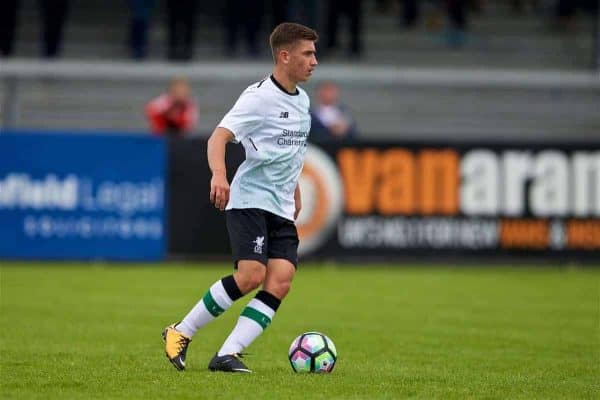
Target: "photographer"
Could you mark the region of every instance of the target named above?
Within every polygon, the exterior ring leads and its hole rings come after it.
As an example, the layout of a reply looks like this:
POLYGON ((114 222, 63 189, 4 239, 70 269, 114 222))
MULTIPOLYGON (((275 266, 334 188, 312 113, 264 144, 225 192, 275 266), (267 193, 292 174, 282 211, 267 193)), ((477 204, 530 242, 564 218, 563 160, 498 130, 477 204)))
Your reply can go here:
POLYGON ((146 107, 146 114, 153 134, 157 135, 182 136, 191 130, 196 126, 198 118, 198 112, 196 103, 191 97, 191 89, 188 81, 184 78, 174 78, 170 84, 168 92, 161 95, 149 102, 146 107))

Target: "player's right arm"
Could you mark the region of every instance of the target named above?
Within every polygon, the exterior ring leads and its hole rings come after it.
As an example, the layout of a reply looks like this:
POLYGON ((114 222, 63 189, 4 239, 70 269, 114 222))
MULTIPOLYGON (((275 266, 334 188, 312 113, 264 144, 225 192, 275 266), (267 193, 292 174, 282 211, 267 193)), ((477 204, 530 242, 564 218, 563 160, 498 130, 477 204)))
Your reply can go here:
POLYGON ((225 151, 227 143, 233 141, 234 137, 233 133, 229 130, 223 127, 217 127, 212 134, 208 141, 207 148, 207 156, 210 169, 212 173, 212 177, 210 187, 210 200, 219 210, 224 210, 229 200, 229 184, 227 180, 225 158, 225 151))
POLYGON ((211 136, 208 143, 208 156, 209 166, 213 174, 211 181, 211 189, 210 198, 217 208, 224 211, 229 199, 229 186, 226 175, 225 158, 225 148, 227 143, 231 141, 238 143, 248 137, 251 133, 259 128, 264 118, 264 111, 261 107, 262 101, 254 84, 242 93, 232 108, 223 118, 211 136))

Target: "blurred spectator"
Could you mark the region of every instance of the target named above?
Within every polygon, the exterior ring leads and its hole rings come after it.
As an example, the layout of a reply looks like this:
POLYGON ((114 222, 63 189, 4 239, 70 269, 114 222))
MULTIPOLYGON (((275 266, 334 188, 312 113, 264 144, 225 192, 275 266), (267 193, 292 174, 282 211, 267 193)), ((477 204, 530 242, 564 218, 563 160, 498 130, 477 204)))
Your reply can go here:
POLYGON ((128 0, 131 11, 131 16, 129 36, 129 45, 133 59, 142 59, 146 58, 148 49, 148 34, 149 22, 157 0, 128 0))
POLYGON ((317 85, 317 98, 316 104, 311 111, 312 122, 311 125, 311 137, 318 141, 340 141, 352 139, 356 137, 356 124, 347 107, 340 103, 339 99, 340 93, 338 86, 332 82, 325 82, 317 85))
POLYGON ((196 126, 198 118, 198 111, 197 106, 191 95, 191 89, 188 81, 183 78, 174 78, 171 82, 168 92, 161 95, 149 102, 146 107, 146 114, 152 131, 154 135, 182 136, 191 130, 196 126))
POLYGON ((390 0, 375 0, 375 9, 377 13, 381 14, 385 14, 389 12, 390 6, 390 0))
POLYGON ((320 2, 317 0, 291 0, 290 10, 289 10, 291 22, 297 22, 317 30, 319 29, 320 2))
POLYGON ((239 31, 242 30, 241 34, 246 41, 248 54, 252 57, 256 57, 260 55, 258 40, 258 36, 263 22, 264 4, 264 0, 227 0, 225 7, 225 51, 228 56, 235 56, 239 31))
POLYGON ((193 59, 193 54, 195 34, 195 26, 197 6, 197 0, 167 0, 168 49, 167 57, 171 60, 187 61, 193 59))
MULTIPOLYGON (((460 47, 465 44, 467 37, 467 30, 468 26, 467 13, 470 4, 476 7, 483 7, 483 4, 478 2, 473 3, 468 0, 444 0, 440 2, 434 2, 439 7, 445 7, 448 17, 448 27, 445 32, 445 40, 448 45, 454 47, 460 47)), ((413 28, 416 24, 420 15, 420 0, 400 0, 403 4, 402 23, 405 28, 413 28)), ((427 26, 434 27, 440 25, 437 21, 439 17, 438 13, 435 13, 432 20, 428 22, 427 26)))
POLYGON ((65 20, 66 20, 68 9, 68 0, 38 0, 38 2, 42 19, 42 32, 44 45, 43 48, 43 56, 47 58, 53 58, 58 56, 61 50, 65 20))
MULTIPOLYGON (((412 29, 416 27, 421 17, 421 7, 424 2, 417 0, 398 0, 401 12, 400 20, 402 28, 408 29, 412 29)), ((425 23, 427 30, 432 31, 436 31, 440 30, 443 24, 442 19, 443 19, 442 12, 444 1, 442 0, 431 0, 427 2, 432 8, 431 12, 428 13, 425 23)))
POLYGON ((531 10, 538 10, 540 5, 538 0, 510 0, 511 10, 514 14, 522 14, 525 10, 528 6, 531 10))
POLYGON ((273 28, 286 21, 300 23, 317 30, 320 8, 320 2, 317 0, 271 0, 271 7, 272 15, 271 24, 273 28))
POLYGON ((289 21, 290 17, 290 0, 271 0, 272 19, 271 24, 272 22, 272 30, 281 23, 289 21))
POLYGON ((559 29, 568 32, 576 30, 576 16, 579 9, 592 15, 593 16, 597 16, 599 4, 598 0, 557 0, 556 5, 556 14, 558 26, 559 29))
POLYGON ((420 10, 418 6, 418 0, 400 0, 403 6, 402 18, 403 26, 406 28, 413 28, 416 24, 419 18, 420 14, 420 10))
POLYGON ((346 15, 349 21, 350 37, 349 56, 360 57, 362 50, 361 32, 362 28, 362 0, 328 0, 328 4, 326 24, 326 36, 327 40, 326 45, 327 51, 334 50, 338 45, 338 30, 339 20, 342 15, 346 15))
POLYGON ((448 12, 448 16, 450 24, 449 28, 446 33, 447 44, 454 47, 460 47, 464 45, 466 41, 467 23, 467 18, 468 0, 446 0, 446 4, 448 12))
MULTIPOLYGON (((41 26, 42 56, 49 58, 53 58, 59 55, 62 46, 63 32, 68 9, 68 0, 38 0, 38 5, 42 27, 41 26)), ((18 15, 21 4, 20 0, 0 0, 0 53, 5 56, 11 56, 14 52, 18 15)))
POLYGON ((2 0, 0 3, 0 53, 4 56, 9 56, 13 54, 14 50, 15 36, 19 5, 19 0, 2 0))

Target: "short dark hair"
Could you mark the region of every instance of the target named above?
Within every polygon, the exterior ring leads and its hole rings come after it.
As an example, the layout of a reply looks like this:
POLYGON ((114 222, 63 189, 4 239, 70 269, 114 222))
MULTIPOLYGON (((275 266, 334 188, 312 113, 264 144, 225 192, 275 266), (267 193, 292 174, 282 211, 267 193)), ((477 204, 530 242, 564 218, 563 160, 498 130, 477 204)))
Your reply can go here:
POLYGON ((270 36, 269 41, 274 60, 276 61, 277 52, 286 46, 290 46, 301 40, 307 40, 315 42, 318 41, 318 35, 316 31, 301 24, 289 22, 285 22, 278 25, 273 31, 270 36))

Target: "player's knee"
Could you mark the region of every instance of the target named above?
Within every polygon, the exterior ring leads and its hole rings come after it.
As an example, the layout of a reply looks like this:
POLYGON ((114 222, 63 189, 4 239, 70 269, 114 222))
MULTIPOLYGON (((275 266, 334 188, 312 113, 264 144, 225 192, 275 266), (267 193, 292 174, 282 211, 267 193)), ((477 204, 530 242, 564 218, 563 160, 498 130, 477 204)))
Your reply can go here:
POLYGON ((241 279, 236 279, 236 283, 237 283, 240 290, 244 294, 245 294, 259 287, 263 280, 260 275, 261 274, 255 273, 247 273, 245 274, 240 274, 239 277, 241 279))
POLYGON ((283 299, 289 292, 291 288, 291 282, 289 281, 279 282, 277 292, 278 298, 283 299))
POLYGON ((248 287, 248 291, 251 291, 257 288, 263 283, 265 275, 264 271, 256 271, 256 272, 249 276, 247 281, 248 287))
POLYGON ((265 278, 266 270, 265 266, 258 262, 252 261, 244 261, 239 263, 238 267, 238 271, 234 274, 236 282, 241 292, 245 294, 259 287, 263 282, 265 278))
POLYGON ((273 282, 267 287, 264 289, 271 293, 276 297, 280 299, 283 299, 289 292, 291 288, 291 282, 287 280, 281 280, 283 281, 279 281, 273 282))

